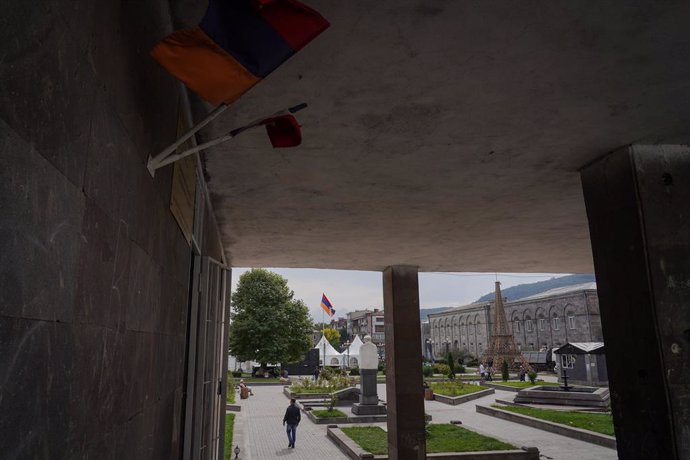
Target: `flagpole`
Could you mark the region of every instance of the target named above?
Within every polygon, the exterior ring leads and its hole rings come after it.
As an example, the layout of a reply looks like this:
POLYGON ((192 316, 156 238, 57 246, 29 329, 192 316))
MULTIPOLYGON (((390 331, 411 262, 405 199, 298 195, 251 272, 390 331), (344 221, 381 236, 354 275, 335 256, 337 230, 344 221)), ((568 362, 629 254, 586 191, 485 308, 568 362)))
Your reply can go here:
POLYGON ((176 141, 154 157, 150 158, 147 166, 152 173, 156 170, 179 160, 197 152, 228 141, 240 134, 252 128, 262 126, 267 118, 271 118, 288 114, 293 114, 307 107, 307 103, 301 103, 297 105, 277 112, 271 115, 259 118, 239 128, 234 129, 222 136, 174 154, 175 150, 198 131, 217 117, 227 109, 228 105, 222 104, 209 114, 205 119, 195 126, 176 141))
POLYGON ((323 358, 323 365, 322 367, 325 371, 326 355, 326 344, 325 339, 326 341, 325 335, 324 310, 322 306, 322 329, 323 347, 324 351, 323 358))
POLYGON ((200 130, 228 109, 229 105, 222 103, 208 114, 206 118, 191 128, 173 143, 154 156, 149 158, 147 165, 152 175, 159 167, 159 163, 175 151, 178 147, 184 143, 200 130))

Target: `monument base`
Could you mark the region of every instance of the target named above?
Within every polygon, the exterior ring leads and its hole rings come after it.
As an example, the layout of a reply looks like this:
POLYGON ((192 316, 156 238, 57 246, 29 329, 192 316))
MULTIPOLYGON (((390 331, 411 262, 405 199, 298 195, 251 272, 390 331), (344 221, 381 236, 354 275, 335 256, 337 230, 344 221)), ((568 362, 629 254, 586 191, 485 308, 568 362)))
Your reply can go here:
POLYGON ((572 387, 567 391, 560 387, 546 386, 537 386, 529 388, 523 389, 518 392, 514 399, 514 403, 527 404, 547 404, 571 406, 579 406, 605 408, 610 406, 610 396, 608 388, 583 387, 572 387))
POLYGON ((354 414, 359 415, 382 415, 386 414, 386 406, 378 404, 374 405, 367 404, 353 403, 351 410, 354 414))

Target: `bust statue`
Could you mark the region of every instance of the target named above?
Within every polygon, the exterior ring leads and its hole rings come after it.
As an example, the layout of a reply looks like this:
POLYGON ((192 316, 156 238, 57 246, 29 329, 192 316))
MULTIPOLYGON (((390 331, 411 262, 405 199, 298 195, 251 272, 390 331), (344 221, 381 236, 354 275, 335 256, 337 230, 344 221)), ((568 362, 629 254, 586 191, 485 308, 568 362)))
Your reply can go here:
POLYGON ((360 357, 360 369, 378 369, 378 351, 376 345, 372 343, 370 335, 366 335, 363 340, 364 342, 359 351, 360 357))

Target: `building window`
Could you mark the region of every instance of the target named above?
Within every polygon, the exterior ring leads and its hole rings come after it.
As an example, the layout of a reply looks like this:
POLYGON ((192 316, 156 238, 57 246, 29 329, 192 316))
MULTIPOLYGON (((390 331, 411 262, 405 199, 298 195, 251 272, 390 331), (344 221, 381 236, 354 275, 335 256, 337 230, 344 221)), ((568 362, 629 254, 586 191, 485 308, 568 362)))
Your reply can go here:
POLYGON ((568 316, 568 324, 569 329, 575 329, 575 317, 573 316, 568 316))
POLYGON ((520 331, 520 325, 519 321, 515 321, 514 324, 514 331, 519 333, 520 331))
POLYGON ((559 330, 559 318, 557 317, 553 317, 552 320, 552 328, 555 330, 559 330))
POLYGON ((528 332, 532 332, 533 328, 532 320, 530 319, 528 319, 525 321, 526 329, 528 332))
POLYGON ((545 329, 545 319, 541 318, 539 318, 539 330, 544 331, 545 329))
POLYGON ((576 359, 575 355, 569 354, 564 354, 566 355, 561 355, 561 362, 562 368, 568 369, 572 369, 574 367, 574 363, 576 359))

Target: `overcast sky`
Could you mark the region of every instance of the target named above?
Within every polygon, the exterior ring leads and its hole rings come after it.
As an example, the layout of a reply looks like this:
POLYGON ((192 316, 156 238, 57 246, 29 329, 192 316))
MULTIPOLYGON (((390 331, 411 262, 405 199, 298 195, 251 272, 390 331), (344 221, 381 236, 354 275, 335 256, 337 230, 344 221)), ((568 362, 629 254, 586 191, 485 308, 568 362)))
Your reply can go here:
MULTIPOLYGON (((381 272, 372 272, 341 270, 298 269, 269 269, 286 278, 289 286, 295 293, 295 297, 304 301, 309 308, 312 318, 319 323, 322 319, 322 311, 320 303, 322 293, 326 294, 336 311, 336 317, 345 317, 346 313, 358 309, 383 307, 382 276, 381 272)), ((495 274, 477 273, 420 273, 420 303, 422 308, 447 307, 465 305, 473 302, 483 295, 494 290, 495 274)), ((564 275, 560 274, 499 274, 498 278, 503 289, 519 284, 536 282, 564 275)), ((249 268, 232 268, 233 290, 239 278, 249 268)))

